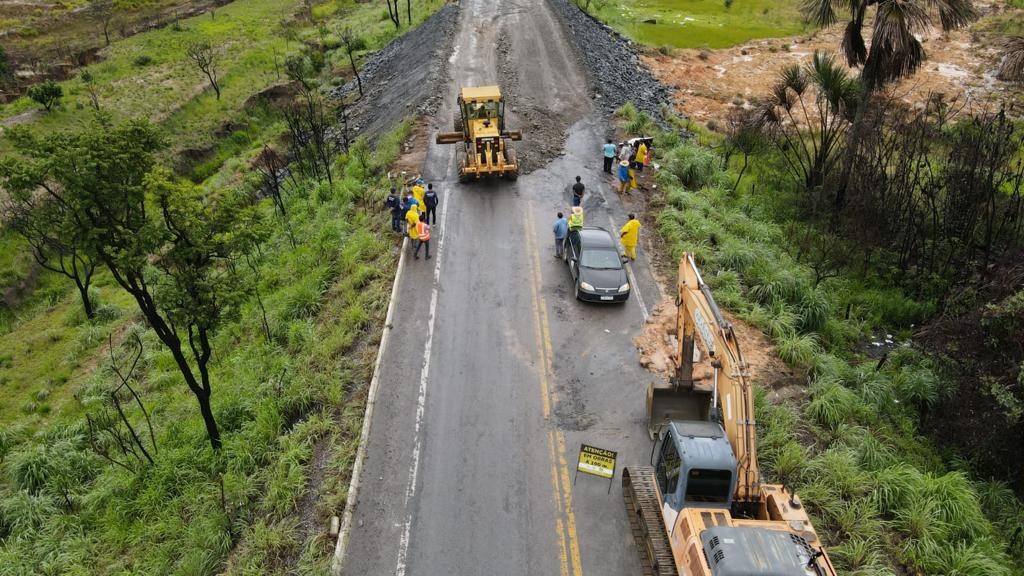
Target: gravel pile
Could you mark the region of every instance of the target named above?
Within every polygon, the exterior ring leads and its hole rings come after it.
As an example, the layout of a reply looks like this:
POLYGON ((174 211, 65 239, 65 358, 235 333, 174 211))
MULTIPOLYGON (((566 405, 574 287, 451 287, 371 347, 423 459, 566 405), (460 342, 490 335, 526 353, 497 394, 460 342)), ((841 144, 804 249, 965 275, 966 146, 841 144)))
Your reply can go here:
POLYGON ((595 94, 594 104, 609 115, 627 101, 632 101, 637 108, 647 112, 656 118, 661 118, 661 105, 672 101, 671 92, 653 76, 651 72, 640 60, 631 42, 608 26, 593 18, 568 0, 549 0, 550 4, 562 20, 590 77, 595 94))
MULTIPOLYGON (((459 11, 458 4, 447 4, 414 30, 399 37, 368 58, 359 70, 365 93, 347 108, 350 137, 365 135, 371 138, 387 131, 407 116, 430 116, 436 112, 446 91, 448 56, 451 52, 459 11)), ((355 78, 344 85, 331 91, 330 95, 336 99, 345 98, 348 103, 358 96, 358 87, 355 78)))

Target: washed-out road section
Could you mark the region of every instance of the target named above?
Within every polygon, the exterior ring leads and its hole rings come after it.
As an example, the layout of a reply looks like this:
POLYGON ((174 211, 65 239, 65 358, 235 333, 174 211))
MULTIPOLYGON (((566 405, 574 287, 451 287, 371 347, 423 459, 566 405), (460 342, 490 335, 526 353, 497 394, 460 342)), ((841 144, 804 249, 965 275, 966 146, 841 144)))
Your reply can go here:
POLYGON ((648 462, 651 446, 644 423, 644 387, 653 377, 641 368, 631 339, 642 329, 647 305, 660 299, 643 254, 634 267, 634 294, 625 306, 601 307, 575 302, 566 265, 555 257, 551 228, 557 210, 568 212, 570 183, 579 174, 587 187, 585 206, 588 225, 618 228, 625 220, 624 210, 601 172, 600 145, 609 130, 607 114, 595 105, 593 83, 562 19, 545 0, 462 0, 447 65, 449 80, 432 128, 423 176, 441 192, 442 209, 431 240, 432 260, 406 258, 378 377, 379 383, 353 519, 342 561, 344 575, 639 575, 639 562, 621 500, 621 466, 648 462), (433 144, 433 133, 450 130, 455 99, 460 85, 508 85, 510 127, 524 130, 523 150, 533 170, 516 180, 458 184, 454 146, 433 144), (608 481, 574 472, 581 442, 618 452, 619 466, 609 494, 608 481))

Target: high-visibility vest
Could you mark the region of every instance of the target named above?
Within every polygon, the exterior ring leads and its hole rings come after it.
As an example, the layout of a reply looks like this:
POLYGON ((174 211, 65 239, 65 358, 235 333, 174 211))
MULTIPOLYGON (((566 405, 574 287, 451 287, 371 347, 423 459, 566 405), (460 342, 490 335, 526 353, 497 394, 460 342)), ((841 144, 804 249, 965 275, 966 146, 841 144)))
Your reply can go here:
POLYGON ((570 230, 576 230, 581 229, 584 225, 584 217, 582 213, 574 213, 570 215, 568 223, 570 230))
POLYGON ((418 239, 421 241, 430 241, 430 226, 422 221, 418 221, 417 227, 418 239))

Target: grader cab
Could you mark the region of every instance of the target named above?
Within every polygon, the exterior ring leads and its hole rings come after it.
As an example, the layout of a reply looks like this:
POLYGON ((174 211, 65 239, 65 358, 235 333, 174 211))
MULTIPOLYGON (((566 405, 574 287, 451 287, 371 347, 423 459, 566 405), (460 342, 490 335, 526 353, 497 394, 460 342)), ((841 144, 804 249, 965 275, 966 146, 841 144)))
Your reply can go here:
POLYGON ((437 144, 462 144, 458 156, 460 181, 465 182, 490 176, 502 176, 514 180, 518 177, 519 167, 515 151, 508 142, 522 140, 521 132, 507 130, 505 124, 505 104, 498 86, 463 87, 458 98, 458 108, 454 116, 454 132, 439 133, 436 138, 437 144))

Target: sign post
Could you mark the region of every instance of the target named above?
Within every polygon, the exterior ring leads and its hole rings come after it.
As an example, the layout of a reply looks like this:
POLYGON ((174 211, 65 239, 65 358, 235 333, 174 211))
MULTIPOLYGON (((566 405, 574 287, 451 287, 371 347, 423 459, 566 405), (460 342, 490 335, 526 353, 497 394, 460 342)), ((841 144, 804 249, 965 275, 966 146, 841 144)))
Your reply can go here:
POLYGON ((609 479, 608 494, 612 485, 616 467, 616 461, 617 453, 613 451, 595 447, 584 444, 581 444, 576 472, 574 478, 573 484, 575 485, 576 480, 580 471, 592 475, 609 479))

